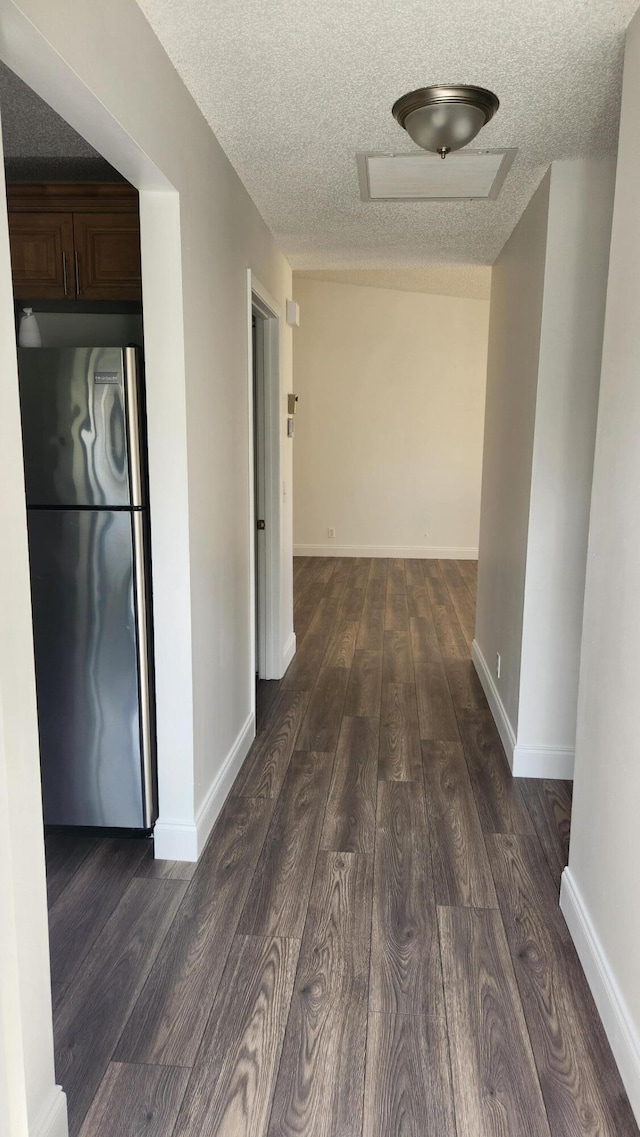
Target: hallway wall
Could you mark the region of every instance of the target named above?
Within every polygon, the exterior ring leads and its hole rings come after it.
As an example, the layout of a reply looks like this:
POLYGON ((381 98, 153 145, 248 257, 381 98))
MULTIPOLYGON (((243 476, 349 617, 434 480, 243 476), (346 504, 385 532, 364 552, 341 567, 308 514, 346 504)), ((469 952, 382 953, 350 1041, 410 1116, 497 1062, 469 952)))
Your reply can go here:
POLYGON ((299 396, 294 447, 294 548, 301 555, 476 557, 477 553, 489 301, 313 280, 294 276, 294 294, 302 312, 294 340, 294 387, 299 396), (328 538, 327 528, 335 527, 335 539, 328 538))
POLYGON ((502 654, 501 678, 496 682, 505 715, 515 735, 517 729, 524 598, 531 475, 544 282, 550 178, 547 174, 493 267, 490 314, 479 553, 476 643, 493 675, 496 653, 502 654))
POLYGON ((611 160, 555 161, 494 267, 491 312, 475 660, 495 714, 515 774, 572 778, 585 567, 615 170, 611 160), (496 677, 496 653, 501 655, 501 675, 496 677))
POLYGON ((638 724, 640 593, 640 336, 638 324, 640 297, 640 211, 638 207, 640 103, 640 18, 637 14, 629 28, 626 50, 619 149, 587 565, 578 711, 574 792, 569 865, 563 878, 562 903, 637 1117, 640 1121, 640 968, 637 961, 640 938, 640 894, 637 883, 640 858, 640 768, 638 724))
POLYGON ((528 763, 532 773, 547 760, 566 765, 559 773, 572 774, 575 742, 579 665, 589 522, 615 178, 615 161, 561 161, 552 164, 530 506, 517 743, 514 771, 528 763))

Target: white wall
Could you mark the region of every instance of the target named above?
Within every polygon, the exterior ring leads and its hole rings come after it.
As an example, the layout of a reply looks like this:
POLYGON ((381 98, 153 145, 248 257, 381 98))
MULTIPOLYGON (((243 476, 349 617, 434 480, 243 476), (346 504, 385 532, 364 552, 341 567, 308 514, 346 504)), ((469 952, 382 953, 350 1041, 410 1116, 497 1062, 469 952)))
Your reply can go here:
POLYGON ((573 769, 578 679, 586 555, 615 169, 613 161, 556 161, 495 266, 491 320, 476 642, 474 654, 491 699, 515 774, 546 777, 572 777, 573 769), (495 676, 494 665, 497 652, 501 654, 501 678, 495 676))
MULTIPOLYGON (((29 582, 19 407, 15 365, 15 339, 7 223, 0 209, 0 494, 0 514, 2 518, 2 555, 0 563, 0 1132, 7 1137, 26 1137, 37 1132, 49 1115, 51 1136, 66 1132, 66 1105, 64 1096, 55 1086, 51 1010, 47 914, 29 582), (6 348, 13 348, 13 366, 4 367, 6 348)), ((4 171, 0 162, 0 196, 4 196, 4 171)))
POLYGON ((629 29, 626 48, 621 124, 603 354, 587 568, 578 711, 574 792, 569 865, 563 878, 562 903, 637 1116, 640 1121, 640 894, 637 883, 640 860, 640 753, 638 717, 640 682, 639 630, 640 624, 640 335, 637 315, 640 302, 640 211, 637 200, 640 177, 640 18, 636 16, 629 29))
POLYGON ((575 745, 578 680, 589 520, 615 176, 615 160, 556 162, 552 165, 529 523, 516 763, 529 750, 533 761, 537 751, 564 751, 571 767, 575 745))
POLYGON ((294 548, 299 553, 315 554, 460 557, 477 555, 488 320, 488 301, 294 278, 294 295, 300 306, 300 326, 294 336, 294 387, 299 397, 294 448, 294 548), (327 538, 327 527, 336 528, 335 540, 327 538))
POLYGON ((498 693, 514 735, 517 729, 522 628, 529 509, 546 246, 550 177, 546 176, 493 267, 490 315, 479 554, 476 642, 493 675, 496 652, 502 655, 502 667, 498 693))
MULTIPOLYGON (((201 846, 252 736, 251 614, 249 508, 247 271, 250 267, 282 309, 292 286, 289 266, 133 0, 111 0, 107 6, 75 0, 0 0, 0 55, 141 191, 141 227, 149 419, 158 699, 161 856, 194 856, 201 846)), ((2 1005, 0 1052, 11 1053, 0 1087, 13 1103, 12 1137, 29 1132, 42 1137, 63 1132, 62 1094, 56 1096, 58 1113, 41 1126, 38 1117, 54 1100, 46 919, 23 488, 6 216, 0 215, 0 319, 7 325, 0 335, 3 531, 9 552, 3 550, 0 593, 4 625, 0 642, 0 702, 4 717, 0 764, 0 790, 6 784, 5 810, 13 820, 2 845, 0 965, 21 969, 18 999, 2 1005)), ((281 468, 287 494, 282 516, 282 643, 291 632, 291 442, 282 439, 281 468)), ((291 331, 281 322, 282 425, 291 381, 291 331)))

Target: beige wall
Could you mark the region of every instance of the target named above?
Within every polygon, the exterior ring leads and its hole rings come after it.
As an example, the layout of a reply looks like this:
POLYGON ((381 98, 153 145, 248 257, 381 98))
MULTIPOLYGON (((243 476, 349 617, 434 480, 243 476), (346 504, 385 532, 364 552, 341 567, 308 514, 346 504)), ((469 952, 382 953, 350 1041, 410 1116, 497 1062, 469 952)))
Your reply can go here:
POLYGON ((596 445, 586 581, 569 869, 563 877, 562 906, 571 928, 638 1120, 640 1116, 640 894, 637 875, 640 862, 640 744, 638 709, 640 685, 639 629, 640 625, 640 339, 637 310, 640 304, 640 215, 637 196, 640 177, 640 18, 636 16, 629 29, 626 49, 619 148, 596 445))
POLYGON ((294 385, 299 398, 294 449, 294 546, 297 552, 313 554, 428 556, 475 556, 477 551, 488 321, 488 301, 418 293, 294 278, 294 294, 300 305, 300 327, 294 335, 294 385), (335 527, 335 541, 327 538, 327 528, 335 527))

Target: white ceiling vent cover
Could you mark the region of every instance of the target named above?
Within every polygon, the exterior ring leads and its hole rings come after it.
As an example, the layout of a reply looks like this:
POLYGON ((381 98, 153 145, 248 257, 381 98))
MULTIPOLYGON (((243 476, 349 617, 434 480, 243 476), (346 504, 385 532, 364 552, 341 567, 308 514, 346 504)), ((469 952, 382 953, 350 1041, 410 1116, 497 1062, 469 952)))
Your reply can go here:
POLYGON ((440 156, 424 153, 391 155, 377 154, 358 154, 357 159, 361 198, 365 201, 495 199, 498 194, 516 154, 516 149, 490 151, 470 150, 451 154, 444 160, 440 156))

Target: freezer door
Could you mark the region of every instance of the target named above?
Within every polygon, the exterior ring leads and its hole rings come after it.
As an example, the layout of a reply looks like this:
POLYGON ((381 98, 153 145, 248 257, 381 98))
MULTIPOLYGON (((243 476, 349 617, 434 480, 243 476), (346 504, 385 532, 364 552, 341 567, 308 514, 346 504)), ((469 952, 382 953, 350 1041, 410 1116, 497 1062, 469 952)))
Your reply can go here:
POLYGON ((139 396, 136 380, 139 371, 136 350, 103 347, 67 349, 19 349, 19 376, 27 505, 32 506, 82 506, 123 507, 146 504, 146 481, 140 468, 144 447, 140 445, 139 396), (131 382, 127 382, 125 360, 131 373, 131 382))
POLYGON ((54 510, 30 510, 28 515, 34 638, 44 812, 45 824, 147 828, 140 713, 141 686, 132 515, 126 512, 54 510))

